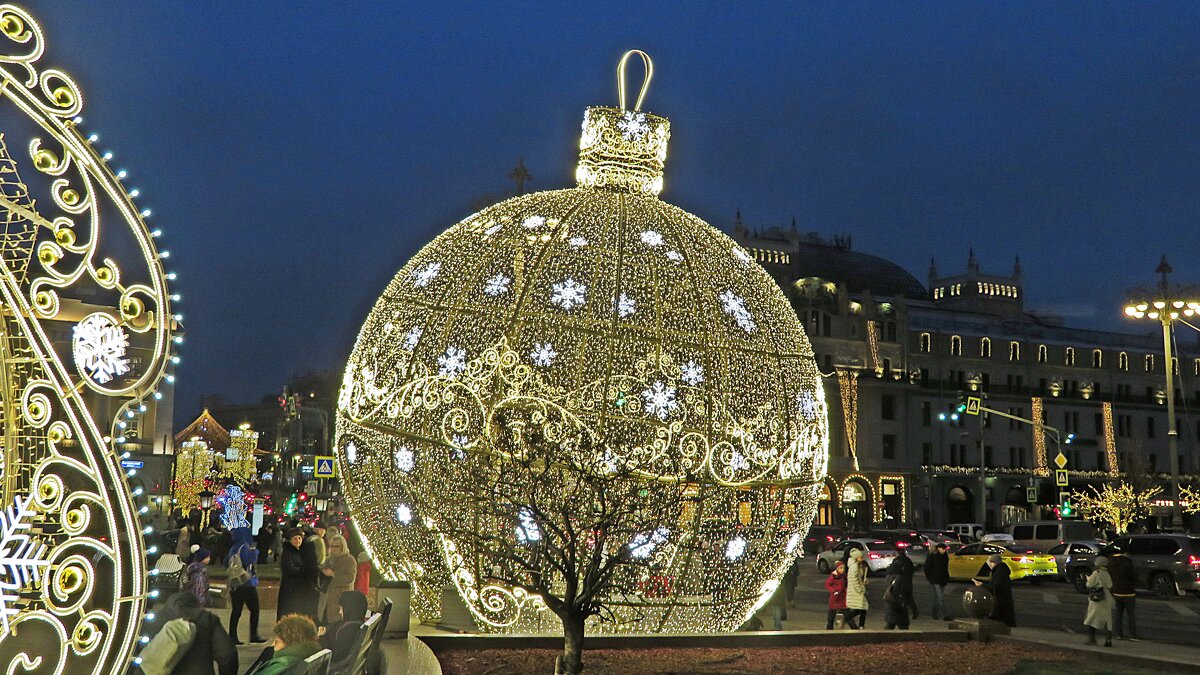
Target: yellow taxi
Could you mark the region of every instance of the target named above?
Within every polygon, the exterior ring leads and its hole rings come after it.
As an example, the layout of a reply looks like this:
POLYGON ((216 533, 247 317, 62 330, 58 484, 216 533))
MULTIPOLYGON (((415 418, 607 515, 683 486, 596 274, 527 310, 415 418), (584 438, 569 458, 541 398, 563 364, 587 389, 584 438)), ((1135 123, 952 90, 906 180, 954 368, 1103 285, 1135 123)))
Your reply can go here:
POLYGON ((969 580, 976 577, 991 555, 1000 554, 1010 570, 1011 580, 1051 578, 1055 577, 1058 571, 1055 556, 1039 553, 1028 547, 1007 542, 985 542, 966 545, 949 556, 949 575, 952 579, 969 580))

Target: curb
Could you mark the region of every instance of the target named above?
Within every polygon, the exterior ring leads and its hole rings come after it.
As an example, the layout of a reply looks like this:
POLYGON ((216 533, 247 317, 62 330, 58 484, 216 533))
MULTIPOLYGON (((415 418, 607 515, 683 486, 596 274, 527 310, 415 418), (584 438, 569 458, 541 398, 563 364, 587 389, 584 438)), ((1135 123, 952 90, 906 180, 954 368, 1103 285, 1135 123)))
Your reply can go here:
MULTIPOLYGON (((847 631, 820 631, 767 631, 715 634, 683 635, 614 635, 587 637, 587 649, 625 649, 651 646, 660 648, 715 647, 731 647, 742 648, 791 646, 798 647, 815 647, 822 646, 843 647, 873 644, 893 644, 907 642, 969 642, 966 631, 891 631, 875 630, 847 631)), ((545 648, 556 649, 562 647, 562 636, 547 635, 421 634, 419 639, 435 650, 440 649, 524 649, 545 648)))
POLYGON ((1159 669, 1163 672, 1178 673, 1200 673, 1200 665, 1196 661, 1164 654, 1160 656, 1154 655, 1142 655, 1123 652, 1117 647, 1111 648, 1095 648, 1082 645, 1070 645, 1057 642, 1007 635, 994 635, 993 640, 997 642, 1008 642, 1052 648, 1087 656, 1093 660, 1101 660, 1114 664, 1159 669))

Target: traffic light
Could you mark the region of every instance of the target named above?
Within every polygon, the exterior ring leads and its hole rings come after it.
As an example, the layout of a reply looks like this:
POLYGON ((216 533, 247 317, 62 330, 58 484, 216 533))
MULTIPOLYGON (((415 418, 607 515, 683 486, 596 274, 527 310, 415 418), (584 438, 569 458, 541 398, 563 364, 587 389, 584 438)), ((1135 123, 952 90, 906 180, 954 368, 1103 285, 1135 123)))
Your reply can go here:
POLYGON ((955 409, 957 413, 961 414, 966 411, 967 407, 966 399, 962 391, 957 392, 957 400, 955 409))
POLYGON ((1075 511, 1072 505, 1069 500, 1064 500, 1061 505, 1060 512, 1062 518, 1069 518, 1074 515, 1075 511))

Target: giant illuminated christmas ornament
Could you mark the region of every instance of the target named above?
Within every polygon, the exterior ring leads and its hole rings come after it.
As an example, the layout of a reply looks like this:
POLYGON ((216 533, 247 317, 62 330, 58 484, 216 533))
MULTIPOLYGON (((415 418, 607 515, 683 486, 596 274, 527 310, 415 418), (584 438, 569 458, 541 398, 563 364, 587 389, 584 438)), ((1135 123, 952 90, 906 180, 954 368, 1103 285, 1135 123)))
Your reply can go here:
MULTIPOLYGON (((345 372, 337 410, 336 454, 353 518, 385 576, 413 581, 413 605, 423 620, 438 620, 443 588, 455 588, 482 631, 508 632, 556 629, 539 597, 495 581, 496 561, 446 532, 468 522, 488 527, 464 500, 449 499, 471 462, 483 467, 522 454, 521 439, 561 440, 563 453, 596 451, 615 468, 635 461, 644 485, 636 494, 667 490, 683 494, 677 513, 627 545, 633 556, 649 559, 643 590, 609 598, 610 620, 589 630, 689 632, 735 629, 775 589, 815 513, 817 490, 827 468, 826 403, 811 348, 794 311, 773 279, 737 243, 700 219, 659 199, 669 135, 668 119, 640 110, 646 84, 631 109, 625 106, 623 68, 619 69, 620 108, 592 107, 585 112, 575 187, 513 197, 462 220, 419 251, 395 276, 366 319, 345 372)), ((541 535, 531 522, 495 528, 496 536, 532 540, 541 535)), ((465 486, 486 496, 492 486, 465 486)))
POLYGON ((98 137, 82 129, 82 92, 68 74, 41 63, 45 45, 42 30, 26 11, 8 4, 0 6, 0 299, 3 329, 0 339, 0 408, 5 433, 0 448, 0 663, 6 673, 82 674, 124 672, 140 644, 149 570, 137 502, 142 488, 131 490, 126 481, 136 470, 122 467, 124 448, 159 394, 157 388, 172 360, 174 313, 162 261, 168 254, 157 249, 145 221, 151 214, 134 203, 137 192, 121 185, 126 172, 110 167, 111 154, 97 150, 98 137))

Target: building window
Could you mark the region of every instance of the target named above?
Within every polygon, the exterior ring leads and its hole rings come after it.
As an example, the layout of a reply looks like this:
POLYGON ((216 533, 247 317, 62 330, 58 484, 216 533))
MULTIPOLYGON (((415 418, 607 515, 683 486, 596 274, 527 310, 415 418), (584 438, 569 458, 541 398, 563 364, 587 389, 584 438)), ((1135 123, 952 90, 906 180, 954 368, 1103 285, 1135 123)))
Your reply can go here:
MULTIPOLYGON (((1118 356, 1118 369, 1122 371, 1129 371, 1129 360, 1127 352, 1120 352, 1118 356)), ((1200 360, 1197 361, 1200 363, 1200 360)))
POLYGON ((919 351, 923 353, 931 353, 931 334, 926 332, 927 333, 921 333, 919 339, 919 351))
POLYGON ((1151 353, 1144 356, 1144 368, 1145 372, 1153 372, 1154 368, 1154 357, 1151 353))
POLYGON ((889 321, 885 323, 884 330, 884 341, 895 343, 897 340, 897 325, 895 321, 889 321))
POLYGON ((1038 363, 1046 363, 1048 360, 1048 351, 1046 345, 1039 345, 1038 348, 1038 358, 1037 356, 1038 363))
POLYGON ((921 404, 921 424, 926 427, 931 426, 932 416, 932 407, 930 401, 923 401, 921 404))
POLYGON ((1103 359, 1102 354, 1102 350, 1098 349, 1094 349, 1092 352, 1092 368, 1102 368, 1103 359))
POLYGON ((922 444, 922 462, 924 466, 929 466, 932 462, 932 444, 927 442, 922 444))
POLYGON ((951 337, 950 354, 954 356, 962 356, 962 341, 961 336, 955 335, 951 337))
POLYGON ((1200 376, 1200 358, 1196 358, 1198 359, 1194 359, 1194 375, 1200 376))
POLYGON ((882 438, 882 457, 885 459, 895 459, 896 445, 896 436, 892 434, 885 434, 882 438))
POLYGON ((1155 422, 1153 416, 1148 416, 1146 421, 1147 437, 1151 439, 1155 438, 1156 435, 1155 430, 1155 422))
POLYGON ((980 358, 990 358, 992 350, 991 347, 991 340, 987 337, 983 337, 980 342, 980 358))
POLYGON ((1015 341, 1011 341, 1009 347, 1009 361, 1020 361, 1020 343, 1015 341))
POLYGON ((895 395, 885 394, 881 396, 881 418, 884 420, 895 420, 895 395))
POLYGON ((1065 350, 1065 357, 1064 361, 1067 366, 1075 366, 1075 349, 1072 347, 1067 347, 1065 350))

